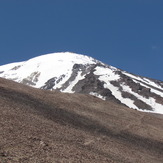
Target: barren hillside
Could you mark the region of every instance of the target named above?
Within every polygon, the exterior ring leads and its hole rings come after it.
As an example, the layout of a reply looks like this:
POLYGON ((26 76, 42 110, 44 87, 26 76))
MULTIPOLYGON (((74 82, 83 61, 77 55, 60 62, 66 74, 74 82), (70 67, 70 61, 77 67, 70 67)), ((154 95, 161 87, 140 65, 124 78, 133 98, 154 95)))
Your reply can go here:
POLYGON ((163 163, 163 115, 140 112, 126 107, 113 102, 105 101, 93 96, 74 93, 74 94, 63 93, 55 91, 42 90, 33 88, 4 79, 0 78, 0 163, 44 163, 81 162, 85 163, 89 162, 96 163, 108 162, 141 163, 163 163))

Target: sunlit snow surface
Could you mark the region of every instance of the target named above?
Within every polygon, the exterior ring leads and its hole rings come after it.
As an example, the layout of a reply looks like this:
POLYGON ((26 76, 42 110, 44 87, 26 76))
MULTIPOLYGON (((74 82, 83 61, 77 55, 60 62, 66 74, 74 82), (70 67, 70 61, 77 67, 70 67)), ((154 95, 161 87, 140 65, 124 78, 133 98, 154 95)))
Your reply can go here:
MULTIPOLYGON (((50 79, 54 78, 58 79, 62 78, 58 83, 54 85, 53 89, 59 89, 64 92, 74 93, 73 87, 80 81, 84 79, 86 74, 82 74, 82 71, 78 71, 74 79, 63 89, 61 88, 71 76, 73 72, 73 68, 74 64, 89 65, 99 63, 104 66, 98 66, 94 69, 93 73, 97 76, 100 81, 104 82, 104 88, 109 89, 112 93, 113 96, 127 106, 131 108, 136 109, 142 111, 148 111, 146 110, 142 110, 135 105, 133 100, 126 98, 122 97, 122 94, 118 87, 114 86, 110 81, 119 81, 122 77, 118 74, 116 72, 121 70, 111 66, 106 66, 101 62, 87 56, 68 52, 63 52, 61 53, 55 53, 39 56, 23 62, 12 63, 6 65, 0 66, 0 77, 10 79, 22 83, 27 82, 24 84, 30 85, 37 88, 41 88, 50 79), (32 81, 30 82, 27 81, 32 81)), ((142 86, 151 89, 149 90, 163 98, 163 88, 158 84, 146 78, 142 78, 138 76, 133 75, 124 71, 120 71, 125 75, 131 78, 133 82, 138 83, 142 86)), ((155 113, 159 113, 163 114, 163 105, 157 103, 155 99, 151 97, 150 98, 146 98, 132 91, 132 89, 124 83, 120 83, 122 90, 129 93, 148 105, 150 105, 154 110, 151 112, 155 113)), ((107 98, 95 92, 90 92, 90 94, 104 100, 107 98)))
POLYGON ((64 79, 65 81, 68 80, 72 72, 72 68, 74 64, 74 63, 79 64, 91 64, 95 63, 94 59, 90 57, 81 55, 77 55, 73 53, 66 52, 64 53, 54 53, 33 58, 25 62, 11 64, 5 65, 0 67, 0 71, 5 71, 5 74, 0 74, 0 77, 4 77, 10 79, 16 79, 15 81, 19 82, 23 80, 24 78, 28 78, 30 76, 35 72, 40 72, 40 74, 38 80, 35 84, 37 85, 33 86, 39 88, 44 85, 46 81, 54 77, 58 77, 63 74, 65 74, 66 75, 64 79), (20 65, 22 66, 17 69, 16 74, 15 71, 12 69, 15 67, 20 65))

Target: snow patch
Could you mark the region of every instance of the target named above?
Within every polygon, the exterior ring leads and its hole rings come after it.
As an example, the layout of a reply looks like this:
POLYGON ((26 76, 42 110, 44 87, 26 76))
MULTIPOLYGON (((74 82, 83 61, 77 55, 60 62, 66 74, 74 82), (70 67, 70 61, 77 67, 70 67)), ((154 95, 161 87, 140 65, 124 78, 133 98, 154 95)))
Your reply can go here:
POLYGON ((93 96, 97 97, 103 100, 106 100, 106 98, 99 94, 95 92, 90 92, 89 94, 93 96))
POLYGON ((100 67, 96 67, 95 71, 96 70, 94 73, 95 75, 100 76, 100 80, 102 80, 106 82, 107 83, 109 81, 117 80, 121 78, 120 77, 117 73, 116 75, 114 71, 116 69, 114 68, 113 70, 108 68, 100 67))

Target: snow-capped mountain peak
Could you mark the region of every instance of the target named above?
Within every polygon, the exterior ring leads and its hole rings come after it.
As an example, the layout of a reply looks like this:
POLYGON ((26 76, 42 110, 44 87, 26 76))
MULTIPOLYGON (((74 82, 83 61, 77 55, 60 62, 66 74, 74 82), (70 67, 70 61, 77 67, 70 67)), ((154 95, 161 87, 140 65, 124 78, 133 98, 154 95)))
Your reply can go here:
POLYGON ((85 65, 90 64, 96 64, 97 61, 90 57, 73 53, 67 52, 64 52, 60 53, 53 53, 40 56, 33 58, 23 62, 14 63, 2 66, 1 67, 1 72, 5 71, 5 75, 3 77, 7 78, 12 79, 18 82, 28 82, 25 84, 28 84, 38 88, 42 86, 46 83, 46 81, 54 77, 58 78, 62 75, 64 74, 67 79, 71 74, 72 68, 74 64, 81 64, 85 65))
POLYGON ((119 103, 123 104, 131 108, 139 110, 149 111, 157 113, 163 113, 163 82, 134 75, 111 66, 105 64, 91 57, 84 55, 77 54, 68 52, 63 52, 61 53, 55 53, 39 56, 23 62, 12 63, 6 65, 0 66, 0 77, 6 78, 12 80, 28 85, 38 88, 47 89, 51 90, 56 89, 65 92, 73 93, 76 92, 90 94, 96 96, 105 100, 112 100, 119 103))

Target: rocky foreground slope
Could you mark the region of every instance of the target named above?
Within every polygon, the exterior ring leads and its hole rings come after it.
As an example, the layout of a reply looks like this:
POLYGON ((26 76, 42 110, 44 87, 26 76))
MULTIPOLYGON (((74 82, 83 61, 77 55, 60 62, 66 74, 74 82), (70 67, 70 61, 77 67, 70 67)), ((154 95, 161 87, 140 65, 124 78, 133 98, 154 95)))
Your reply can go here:
POLYGON ((106 100, 117 102, 137 110, 145 111, 163 114, 163 82, 156 80, 134 75, 103 63, 90 57, 73 53, 66 52, 64 53, 54 53, 45 55, 30 59, 30 60, 23 62, 14 63, 2 66, 0 66, 0 77, 1 77, 16 81, 33 87, 51 90, 60 90, 61 92, 90 94, 106 100))
POLYGON ((37 89, 7 80, 0 78, 0 161, 2 163, 21 163, 31 163, 36 162, 43 163, 62 162, 105 163, 103 162, 120 163, 163 163, 163 116, 160 114, 153 114, 141 112, 131 109, 111 101, 104 101, 96 97, 88 95, 73 93, 75 94, 62 93, 58 91, 53 91, 37 89))

